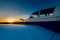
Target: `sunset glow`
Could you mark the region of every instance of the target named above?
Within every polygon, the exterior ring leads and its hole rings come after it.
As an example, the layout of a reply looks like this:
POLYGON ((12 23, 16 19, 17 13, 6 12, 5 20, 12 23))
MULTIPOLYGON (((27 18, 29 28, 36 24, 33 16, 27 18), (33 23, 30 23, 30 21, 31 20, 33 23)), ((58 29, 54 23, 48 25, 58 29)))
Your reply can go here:
POLYGON ((0 20, 0 22, 7 22, 11 23, 16 22, 25 22, 25 21, 15 18, 8 18, 0 20))
POLYGON ((12 18, 8 18, 7 21, 8 22, 13 23, 11 22, 15 22, 16 19, 12 18))

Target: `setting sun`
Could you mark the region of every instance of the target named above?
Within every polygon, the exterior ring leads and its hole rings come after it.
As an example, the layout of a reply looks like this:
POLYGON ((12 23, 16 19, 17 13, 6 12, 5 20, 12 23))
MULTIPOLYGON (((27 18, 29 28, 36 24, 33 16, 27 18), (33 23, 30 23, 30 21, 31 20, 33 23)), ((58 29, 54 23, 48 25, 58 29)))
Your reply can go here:
POLYGON ((4 19, 0 19, 0 22, 4 23, 5 22, 9 23, 13 23, 16 22, 14 23, 19 22, 24 22, 26 21, 22 19, 12 18, 8 18, 4 19))
POLYGON ((13 23, 11 22, 15 22, 16 19, 12 18, 8 18, 7 21, 8 22, 13 23))

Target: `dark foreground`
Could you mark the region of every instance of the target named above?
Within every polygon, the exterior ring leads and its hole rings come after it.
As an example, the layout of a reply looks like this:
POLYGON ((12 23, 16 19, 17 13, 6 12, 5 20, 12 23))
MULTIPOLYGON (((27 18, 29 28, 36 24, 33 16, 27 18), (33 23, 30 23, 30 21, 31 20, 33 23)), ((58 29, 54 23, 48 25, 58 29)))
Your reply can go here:
POLYGON ((58 33, 60 33, 60 21, 47 21, 45 22, 28 22, 25 24, 37 25, 41 26, 48 29, 58 33))
MULTIPOLYGON (((48 21, 44 22, 15 22, 11 23, 12 24, 20 24, 31 25, 36 25, 41 26, 48 29, 58 33, 60 33, 60 21, 48 21)), ((0 21, 0 24, 10 24, 9 22, 7 22, 1 23, 0 21)))

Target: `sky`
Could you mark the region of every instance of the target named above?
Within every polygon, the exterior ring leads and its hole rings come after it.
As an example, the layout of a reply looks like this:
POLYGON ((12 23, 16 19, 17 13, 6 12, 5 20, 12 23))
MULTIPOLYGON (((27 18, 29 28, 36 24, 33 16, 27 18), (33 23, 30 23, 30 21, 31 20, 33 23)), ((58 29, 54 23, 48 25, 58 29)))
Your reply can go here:
POLYGON ((44 8, 57 4, 59 4, 60 2, 59 0, 0 0, 0 19, 9 18, 10 17, 17 18, 21 19, 19 18, 25 19, 29 17, 32 13, 40 9, 44 8))

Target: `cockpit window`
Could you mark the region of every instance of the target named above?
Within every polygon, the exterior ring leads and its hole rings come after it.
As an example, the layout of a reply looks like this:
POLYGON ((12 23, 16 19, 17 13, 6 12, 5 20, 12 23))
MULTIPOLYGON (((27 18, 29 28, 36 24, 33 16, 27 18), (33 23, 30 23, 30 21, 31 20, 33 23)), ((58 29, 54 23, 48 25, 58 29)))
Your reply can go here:
POLYGON ((56 7, 51 7, 53 8, 42 9, 44 10, 39 10, 31 14, 34 15, 31 17, 39 17, 43 15, 43 16, 46 15, 44 16, 49 16, 53 15, 53 13, 56 7))

